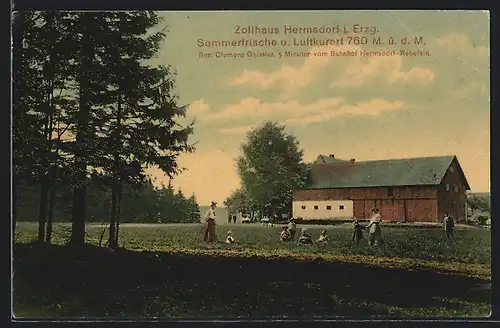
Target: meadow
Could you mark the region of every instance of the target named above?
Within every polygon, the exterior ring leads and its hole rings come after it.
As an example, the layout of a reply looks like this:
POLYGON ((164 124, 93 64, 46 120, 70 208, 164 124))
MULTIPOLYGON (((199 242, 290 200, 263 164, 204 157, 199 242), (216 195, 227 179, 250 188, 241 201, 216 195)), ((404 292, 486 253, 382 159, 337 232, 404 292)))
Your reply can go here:
MULTIPOLYGON (((39 247, 31 243, 36 236, 36 224, 20 223, 16 233, 14 296, 15 309, 22 316, 75 316, 189 318, 213 317, 236 318, 304 317, 369 316, 486 316, 490 311, 491 236, 489 229, 457 227, 455 243, 447 242, 441 228, 385 227, 383 233, 386 244, 384 249, 369 248, 366 237, 358 247, 350 242, 350 228, 346 226, 327 226, 330 244, 301 246, 279 242, 280 226, 267 227, 257 224, 219 224, 217 230, 219 239, 224 240, 226 231, 231 230, 238 243, 229 245, 223 243, 207 244, 202 241, 202 226, 194 224, 123 224, 120 229, 120 250, 112 252, 102 247, 93 247, 74 258, 63 246, 39 247), (45 278, 36 280, 32 274, 38 270, 46 271, 45 278)), ((87 243, 98 246, 103 226, 89 225, 87 229, 87 243)), ((54 243, 62 245, 68 240, 69 227, 58 224, 54 234, 54 243)), ((308 230, 314 239, 323 227, 308 226, 308 230)))

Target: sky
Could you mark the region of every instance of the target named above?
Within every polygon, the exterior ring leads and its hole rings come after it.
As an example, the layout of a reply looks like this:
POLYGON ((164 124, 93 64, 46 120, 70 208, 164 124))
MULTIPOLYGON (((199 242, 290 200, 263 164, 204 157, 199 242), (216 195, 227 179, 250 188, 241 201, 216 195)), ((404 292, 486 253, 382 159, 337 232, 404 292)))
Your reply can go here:
MULTIPOLYGON (((235 162, 248 131, 269 120, 285 125, 287 131, 298 138, 306 162, 312 161, 320 154, 334 154, 338 158, 347 159, 354 158, 358 161, 429 156, 457 155, 473 192, 490 191, 490 77, 489 14, 484 11, 321 11, 199 12, 185 11, 181 12, 160 12, 169 31, 154 62, 174 67, 177 73, 175 91, 180 105, 189 105, 184 123, 196 119, 195 131, 190 140, 196 143, 196 153, 180 155, 178 164, 186 170, 170 182, 187 195, 195 194, 199 203, 203 206, 213 200, 221 203, 240 183, 235 162), (277 42, 275 47, 256 46, 200 47, 200 43, 228 40, 252 39, 264 42, 266 38, 277 42), (240 34, 253 28, 278 30, 279 34, 240 34), (248 57, 249 52, 273 52, 277 57, 248 57), (216 57, 218 53, 242 53, 243 57, 216 57), (314 27, 317 33, 284 33, 314 27), (329 40, 327 45, 306 43, 308 39, 329 40), (385 56, 361 56, 362 52, 385 52, 385 56), (420 44, 401 44, 404 37, 408 40, 423 40, 420 44), (400 50, 423 54, 419 56, 402 56, 400 50), (284 56, 286 51, 307 54, 299 57, 284 56), (331 55, 336 54, 355 54, 350 56, 331 55), (381 44, 375 44, 380 36, 381 44), (327 56, 315 56, 321 52, 327 56)), ((150 170, 157 184, 168 183, 168 177, 155 169, 150 170)))

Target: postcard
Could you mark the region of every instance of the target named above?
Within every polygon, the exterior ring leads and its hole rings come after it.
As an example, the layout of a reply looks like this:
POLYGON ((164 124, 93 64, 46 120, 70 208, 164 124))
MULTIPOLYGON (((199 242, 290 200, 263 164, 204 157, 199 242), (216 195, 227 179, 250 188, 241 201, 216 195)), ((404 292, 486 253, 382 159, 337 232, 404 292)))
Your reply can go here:
POLYGON ((12 182, 13 320, 25 320, 276 320, 409 319, 489 317, 491 309, 490 89, 490 58, 489 11, 336 11, 148 11, 114 12, 38 11, 13 13, 12 33, 12 182))

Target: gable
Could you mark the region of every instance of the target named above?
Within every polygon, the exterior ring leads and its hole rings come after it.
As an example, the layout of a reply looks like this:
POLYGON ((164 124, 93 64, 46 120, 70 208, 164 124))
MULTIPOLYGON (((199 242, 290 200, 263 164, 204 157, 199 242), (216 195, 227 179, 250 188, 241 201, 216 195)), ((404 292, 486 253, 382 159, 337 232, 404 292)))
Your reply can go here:
POLYGON ((313 164, 325 164, 342 163, 346 163, 347 161, 333 157, 329 155, 319 155, 316 160, 313 164))

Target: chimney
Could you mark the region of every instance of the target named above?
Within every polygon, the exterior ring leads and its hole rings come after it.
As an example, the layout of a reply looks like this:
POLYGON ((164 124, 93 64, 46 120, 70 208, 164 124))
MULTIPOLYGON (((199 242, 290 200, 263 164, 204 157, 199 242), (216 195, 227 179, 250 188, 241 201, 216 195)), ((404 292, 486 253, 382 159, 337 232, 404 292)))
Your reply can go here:
POLYGON ((355 159, 353 158, 352 157, 349 161, 350 164, 354 164, 355 163, 355 159))
POLYGON ((335 155, 334 154, 330 154, 329 157, 334 158, 335 158, 335 155))

